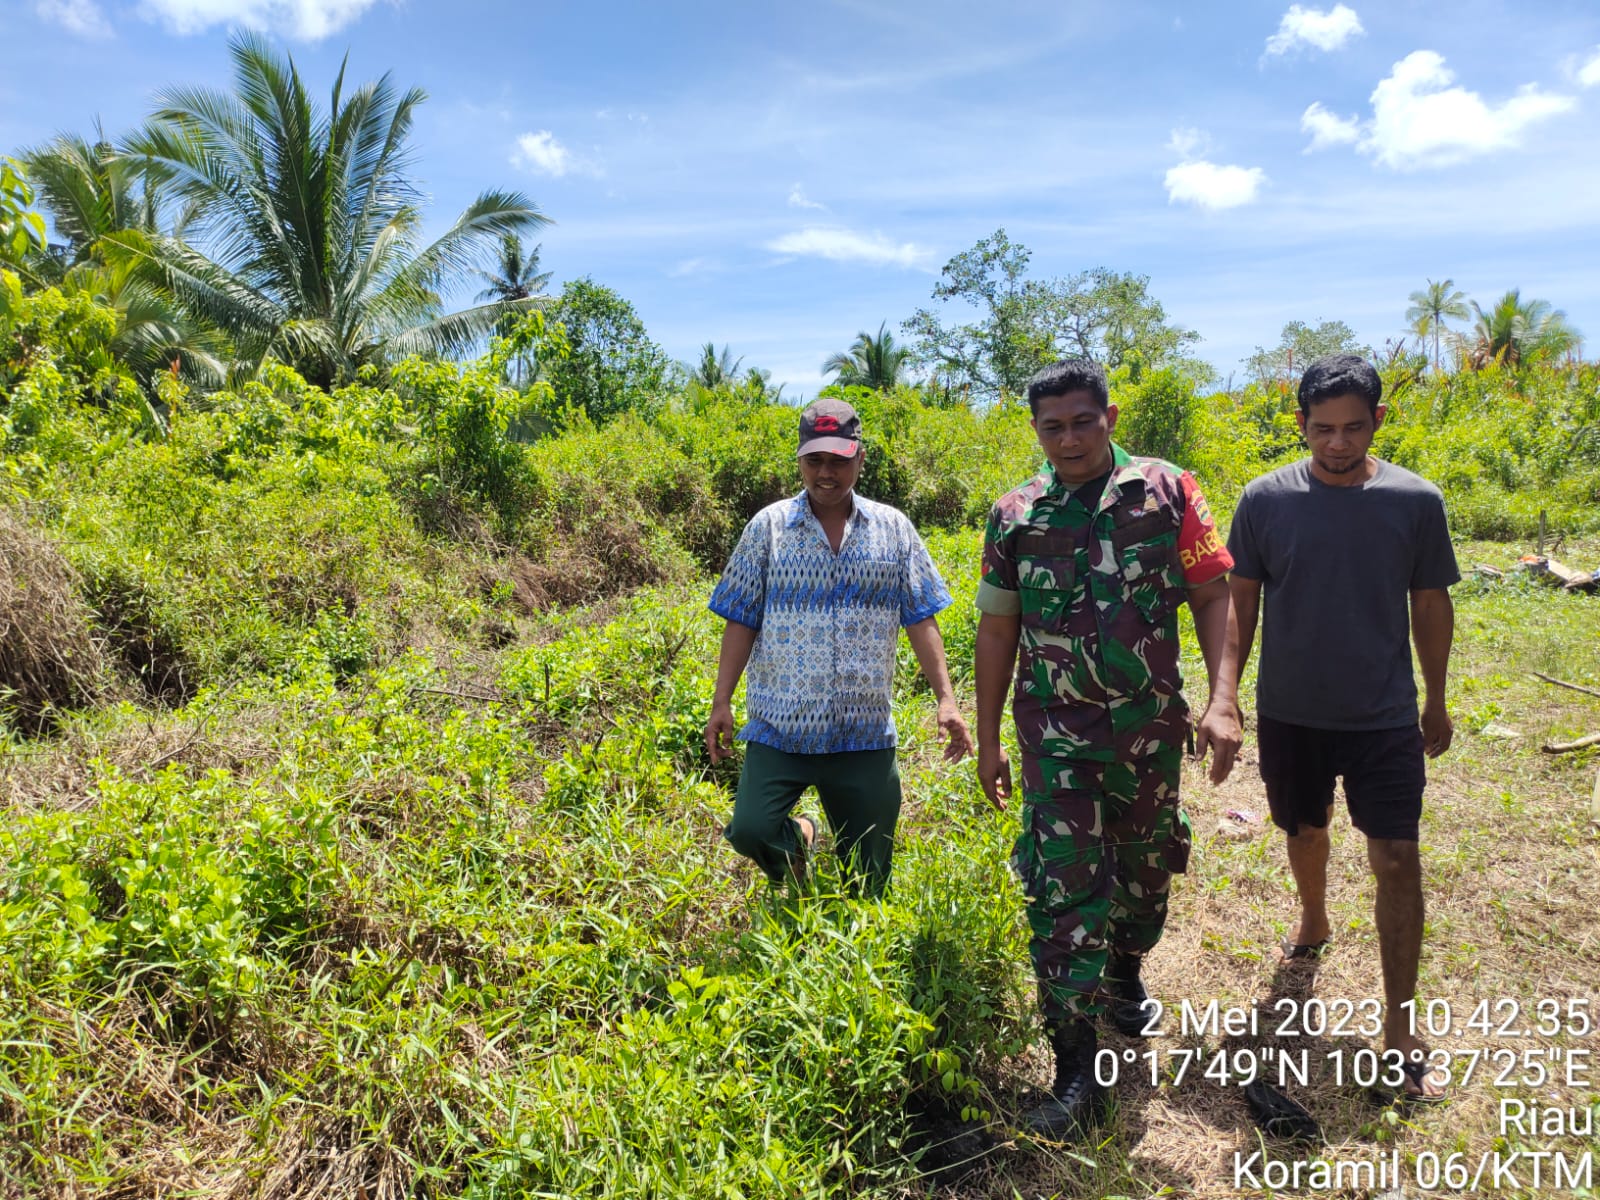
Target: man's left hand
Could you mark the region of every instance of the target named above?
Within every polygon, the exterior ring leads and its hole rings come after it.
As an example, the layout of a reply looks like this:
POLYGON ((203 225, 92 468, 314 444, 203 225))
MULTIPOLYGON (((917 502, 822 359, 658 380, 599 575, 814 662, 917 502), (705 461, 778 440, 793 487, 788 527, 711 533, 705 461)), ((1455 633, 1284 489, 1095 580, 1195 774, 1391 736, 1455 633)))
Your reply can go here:
POLYGON ((936 721, 948 741, 943 756, 946 761, 955 762, 973 754, 973 746, 968 726, 954 702, 947 702, 939 704, 936 721))
POLYGON ((1426 756, 1430 758, 1437 758, 1448 750, 1453 740, 1453 723, 1444 704, 1427 704, 1422 711, 1420 724, 1426 756))
POLYGON ((1229 776, 1242 741, 1242 731, 1237 704, 1211 703, 1207 708, 1196 729, 1196 758, 1203 760, 1209 746, 1212 752, 1212 761, 1209 776, 1212 784, 1220 784, 1229 776))

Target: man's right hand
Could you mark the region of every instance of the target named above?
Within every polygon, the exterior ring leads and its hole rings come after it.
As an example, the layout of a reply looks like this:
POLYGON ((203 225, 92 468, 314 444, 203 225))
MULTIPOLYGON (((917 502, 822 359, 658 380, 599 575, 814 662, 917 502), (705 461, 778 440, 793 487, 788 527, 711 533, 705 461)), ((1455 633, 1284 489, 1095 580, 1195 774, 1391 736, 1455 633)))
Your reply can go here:
POLYGON ((980 784, 988 801, 998 811, 1006 811, 1006 801, 1011 795, 1011 775, 1008 757, 1000 745, 980 746, 978 753, 978 770, 980 784))
POLYGON ((730 703, 713 703, 710 716, 705 731, 705 743, 711 762, 715 764, 732 755, 734 750, 734 720, 730 703))
POLYGON ((1195 760, 1203 761, 1209 748, 1213 754, 1209 778, 1213 784, 1219 784, 1226 780, 1231 771, 1242 742, 1242 725, 1237 705, 1229 701, 1213 701, 1207 708, 1195 730, 1195 760))

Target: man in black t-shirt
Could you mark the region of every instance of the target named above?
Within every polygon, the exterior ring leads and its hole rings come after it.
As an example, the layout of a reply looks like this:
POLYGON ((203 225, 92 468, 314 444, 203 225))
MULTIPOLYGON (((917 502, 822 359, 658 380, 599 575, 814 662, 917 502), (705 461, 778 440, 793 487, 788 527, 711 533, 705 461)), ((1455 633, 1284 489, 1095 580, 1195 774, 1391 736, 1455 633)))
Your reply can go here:
POLYGON ((1445 703, 1446 667, 1453 637, 1453 612, 1448 589, 1459 577, 1439 489, 1407 470, 1367 454, 1384 414, 1381 379, 1370 363, 1355 355, 1330 355, 1311 363, 1300 382, 1298 419, 1312 456, 1254 480, 1243 492, 1227 542, 1235 564, 1230 584, 1238 635, 1232 651, 1235 682, 1248 657, 1263 599, 1265 608, 1257 692, 1259 760, 1273 822, 1284 830, 1301 906, 1300 921, 1283 946, 1284 961, 1318 958, 1330 940, 1326 882, 1334 783, 1341 775, 1353 825, 1367 837, 1369 862, 1378 883, 1375 907, 1385 992, 1385 1045, 1394 1055, 1391 1080, 1413 1101, 1442 1098, 1444 1074, 1430 1071, 1412 1019, 1424 914, 1418 841, 1426 758, 1446 752, 1454 733, 1445 703), (1424 702, 1419 713, 1408 634, 1414 639, 1424 684, 1424 702))

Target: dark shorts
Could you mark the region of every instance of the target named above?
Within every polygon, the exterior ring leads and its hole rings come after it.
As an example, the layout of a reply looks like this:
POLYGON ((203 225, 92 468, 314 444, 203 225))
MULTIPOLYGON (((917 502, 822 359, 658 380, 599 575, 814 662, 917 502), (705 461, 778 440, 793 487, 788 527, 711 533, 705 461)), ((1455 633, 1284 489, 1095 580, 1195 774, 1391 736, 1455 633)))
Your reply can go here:
POLYGON ((1417 841, 1426 773, 1422 735, 1417 724, 1372 731, 1324 730, 1277 721, 1258 715, 1259 765, 1273 822, 1292 836, 1303 825, 1321 829, 1327 825, 1336 779, 1341 777, 1353 826, 1370 838, 1417 841))

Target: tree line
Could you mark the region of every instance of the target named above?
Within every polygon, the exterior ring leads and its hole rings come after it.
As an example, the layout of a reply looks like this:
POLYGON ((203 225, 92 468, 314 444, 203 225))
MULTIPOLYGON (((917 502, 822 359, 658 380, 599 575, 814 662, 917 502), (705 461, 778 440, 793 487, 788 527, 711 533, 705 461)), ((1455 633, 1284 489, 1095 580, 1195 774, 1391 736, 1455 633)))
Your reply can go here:
MULTIPOLYGON (((421 242, 422 197, 411 171, 409 140, 422 89, 401 90, 390 75, 348 88, 342 63, 325 104, 313 99, 292 58, 278 55, 256 34, 232 40, 233 89, 174 87, 160 93, 147 123, 119 139, 63 134, 0 165, 0 259, 26 286, 89 295, 116 312, 115 354, 149 390, 163 373, 205 391, 233 385, 280 361, 321 387, 342 385, 408 357, 460 357, 536 309, 565 332, 559 352, 543 353, 530 341, 505 363, 509 381, 519 388, 543 379, 561 400, 597 420, 656 407, 663 392, 728 391, 766 402, 781 399, 768 374, 708 342, 696 362, 674 363, 653 340, 626 299, 589 279, 573 280, 553 297, 538 245, 523 241, 551 221, 520 191, 486 189, 436 240, 421 242), (470 306, 450 312, 443 298, 472 280, 483 285, 470 306), (49 244, 37 206, 49 215, 57 241, 49 244)), ((1038 367, 1064 355, 1086 355, 1137 380, 1146 370, 1175 369, 1199 388, 1219 383, 1216 371, 1193 353, 1201 335, 1172 321, 1143 276, 1099 267, 1052 279, 1030 275, 1031 252, 999 229, 945 263, 930 300, 891 332, 886 320, 821 365, 835 385, 882 390, 915 384, 932 403, 987 403, 1019 394, 1038 367)), ((1446 278, 1410 294, 1406 335, 1374 351, 1342 321, 1289 322, 1274 347, 1259 347, 1242 362, 1249 381, 1286 387, 1319 354, 1347 350, 1415 370, 1478 369, 1576 356, 1583 339, 1561 311, 1514 288, 1484 308, 1446 278)))

